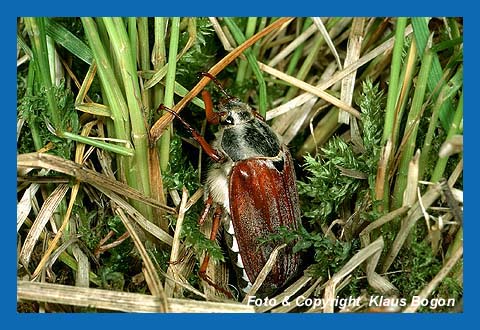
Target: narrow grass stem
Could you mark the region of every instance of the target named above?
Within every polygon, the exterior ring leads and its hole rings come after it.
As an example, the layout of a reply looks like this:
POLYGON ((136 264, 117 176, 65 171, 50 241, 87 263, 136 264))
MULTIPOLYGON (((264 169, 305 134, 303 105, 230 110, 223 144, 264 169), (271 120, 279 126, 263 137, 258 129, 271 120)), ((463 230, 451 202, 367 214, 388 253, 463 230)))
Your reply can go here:
MULTIPOLYGON (((245 49, 244 53, 257 80, 259 87, 259 106, 258 104, 260 114, 265 118, 266 114, 267 106, 267 97, 266 84, 262 73, 257 63, 256 57, 254 55, 251 49, 245 49)), ((242 32, 233 20, 229 18, 225 18, 224 20, 233 36, 238 44, 242 44, 246 39, 242 32)))
POLYGON ((61 137, 69 139, 78 142, 89 145, 108 151, 121 155, 130 157, 134 155, 134 149, 128 147, 124 147, 119 145, 116 145, 95 139, 91 139, 91 138, 75 134, 68 132, 58 132, 61 137))
MULTIPOLYGON (((109 107, 112 114, 111 116, 112 120, 107 121, 107 126, 108 130, 113 137, 121 140, 130 141, 130 128, 129 117, 127 111, 127 105, 121 89, 114 72, 114 68, 110 60, 112 58, 111 54, 106 52, 101 36, 108 39, 107 33, 102 19, 98 19, 97 24, 93 18, 85 17, 81 19, 85 32, 88 41, 93 54, 94 59, 97 65, 97 71, 100 78, 102 93, 104 101, 109 107)), ((130 165, 130 161, 127 157, 122 156, 117 157, 118 177, 120 181, 125 181, 133 187, 136 186, 137 179, 134 172, 129 171, 130 165)))
POLYGON ((416 72, 417 74, 418 55, 416 42, 411 41, 409 52, 401 73, 400 78, 401 84, 399 97, 395 112, 393 127, 392 138, 392 143, 395 147, 398 141, 403 115, 407 104, 410 98, 410 92, 411 88, 416 72))
POLYGON ((45 28, 47 35, 51 37, 55 42, 57 44, 59 44, 81 60, 88 64, 92 64, 93 57, 90 48, 81 40, 71 32, 62 25, 56 22, 54 18, 45 18, 45 28))
MULTIPOLYGON (((321 47, 325 42, 324 38, 320 37, 315 39, 314 43, 309 52, 309 53, 295 76, 298 80, 304 80, 311 68, 313 64, 318 58, 318 53, 321 47)), ((285 99, 287 101, 291 99, 296 95, 298 91, 297 87, 291 86, 286 94, 285 99)))
MULTIPOLYGON (((306 58, 302 64, 295 77, 301 80, 307 79, 306 78, 311 69, 313 65, 318 59, 318 53, 322 47, 326 42, 325 38, 319 36, 313 40, 313 44, 306 58)), ((329 35, 331 39, 336 38, 351 19, 332 19, 327 22, 327 27, 329 30, 329 35)), ((298 88, 294 87, 290 87, 287 93, 286 92, 285 100, 290 100, 297 94, 298 88)))
MULTIPOLYGON (((264 17, 261 17, 258 23, 257 31, 262 31, 266 26, 268 22, 268 18, 264 17)), ((252 46, 252 50, 254 54, 259 54, 262 47, 262 43, 260 41, 252 46)), ((248 76, 250 76, 251 68, 249 67, 248 66, 247 71, 248 76)))
POLYGON ((383 134, 383 142, 385 142, 389 139, 391 139, 394 125, 395 111, 396 105, 398 98, 398 88, 402 57, 402 52, 404 44, 404 34, 408 18, 400 17, 397 21, 394 44, 389 83, 389 90, 387 100, 384 131, 383 134))
MULTIPOLYGON (((415 39, 419 48, 421 57, 426 44, 427 44, 430 32, 429 24, 430 18, 424 17, 412 17, 412 23, 414 30, 415 39)), ((434 100, 438 95, 439 90, 436 89, 438 84, 441 80, 443 75, 443 70, 438 56, 435 52, 433 56, 431 73, 428 82, 428 91, 433 94, 434 100)), ((453 107, 452 100, 446 99, 440 111, 439 118, 444 129, 447 130, 453 117, 453 107)))
MULTIPOLYGON (((459 100, 455 114, 446 139, 447 141, 454 135, 458 134, 462 131, 463 111, 463 93, 462 93, 459 100)), ((430 180, 432 182, 437 182, 444 176, 444 172, 449 158, 448 156, 439 158, 434 169, 432 176, 430 180)))
POLYGON ((138 45, 138 38, 137 23, 137 19, 134 17, 129 17, 126 19, 127 21, 128 37, 130 42, 130 46, 132 58, 132 63, 137 63, 138 45))
MULTIPOLYGON (((292 75, 295 70, 300 59, 305 45, 305 41, 296 48, 292 55, 288 64, 288 66, 286 72, 288 75, 292 75)), ((312 23, 311 19, 305 19, 302 29, 302 33, 306 31, 312 24, 312 23)))
POLYGON ((396 209, 402 206, 403 196, 404 191, 407 184, 407 179, 409 168, 409 164, 415 151, 417 134, 425 97, 427 87, 427 83, 430 72, 432 61, 432 54, 431 49, 432 43, 431 39, 423 55, 422 61, 412 102, 412 105, 409 112, 401 146, 403 149, 400 155, 400 162, 393 197, 392 209, 396 209))
POLYGON ((112 118, 115 124, 115 137, 119 139, 124 139, 128 138, 130 133, 127 129, 126 122, 128 118, 128 115, 126 111, 127 107, 126 103, 114 74, 112 65, 109 60, 110 57, 105 50, 95 23, 92 18, 82 18, 82 22, 97 65, 98 73, 102 82, 102 85, 112 113, 112 118))
POLYGON ((53 39, 48 36, 46 36, 46 44, 47 48, 48 60, 50 75, 50 79, 52 83, 52 86, 56 86, 57 78, 56 62, 55 55, 55 44, 53 39))
POLYGON ((28 27, 32 42, 32 50, 34 54, 34 62, 37 68, 39 78, 46 92, 48 105, 47 108, 51 117, 51 119, 55 127, 60 127, 61 119, 54 93, 50 70, 49 60, 46 37, 44 18, 39 17, 33 18, 26 18, 25 21, 28 27))
MULTIPOLYGON (((167 19, 163 17, 158 17, 154 19, 154 41, 152 53, 152 59, 153 67, 154 71, 158 71, 165 65, 166 61, 166 50, 165 39, 167 19)), ((164 86, 161 84, 155 84, 153 87, 153 110, 155 111, 158 107, 163 101, 164 97, 164 86)))
MULTIPOLYGON (((131 128, 131 136, 135 151, 134 157, 131 160, 131 167, 128 171, 136 180, 129 181, 129 185, 143 192, 146 196, 150 196, 150 183, 148 163, 148 135, 141 107, 141 97, 136 64, 136 57, 133 53, 135 49, 132 49, 131 42, 127 33, 127 29, 122 18, 117 17, 113 18, 106 16, 103 20, 109 36, 112 42, 112 49, 117 60, 121 76, 121 80, 125 93, 128 106, 128 112, 131 128)), ((151 219, 151 208, 139 205, 143 210, 143 214, 151 219)))
MULTIPOLYGON (((150 49, 149 45, 148 22, 148 17, 140 17, 137 19, 138 29, 138 59, 140 70, 143 72, 150 70, 150 49)), ((148 112, 151 111, 152 106, 151 101, 151 91, 142 88, 141 93, 142 103, 145 113, 146 113, 147 123, 149 123, 149 117, 148 112)))
MULTIPOLYGON (((36 151, 40 150, 43 146, 42 140, 40 135, 40 131, 38 125, 38 124, 35 120, 31 119, 27 121, 27 123, 30 129, 35 149, 36 151)), ((26 96, 30 96, 33 95, 34 86, 35 70, 33 62, 30 62, 28 70, 26 96)))
POLYGON ((438 127, 438 122, 440 111, 446 99, 450 99, 454 95, 457 93, 463 82, 463 71, 461 67, 456 73, 450 80, 448 84, 444 84, 442 88, 432 109, 432 113, 424 143, 420 160, 419 178, 422 179, 424 175, 427 164, 429 164, 431 160, 432 155, 430 155, 430 152, 435 132, 438 127))
MULTIPOLYGON (((166 76, 164 103, 166 107, 173 108, 173 102, 175 86, 175 81, 177 61, 176 56, 177 58, 180 29, 180 17, 172 17, 171 22, 170 37, 168 59, 168 64, 166 76)), ((170 124, 165 133, 162 135, 160 145, 160 167, 162 172, 167 170, 169 161, 170 143, 170 138, 171 126, 170 124)))
POLYGON ((395 147, 392 143, 392 136, 395 118, 395 111, 399 93, 398 88, 400 74, 402 54, 404 43, 404 38, 407 21, 407 18, 401 17, 397 20, 391 67, 385 118, 383 135, 382 140, 384 148, 389 148, 389 159, 381 159, 380 162, 383 162, 382 167, 382 176, 383 182, 377 182, 377 187, 384 186, 381 190, 383 193, 382 201, 380 209, 387 210, 389 209, 390 199, 390 191, 389 178, 388 174, 390 170, 391 156, 395 147))
MULTIPOLYGON (((246 77, 248 65, 248 62, 242 61, 238 64, 238 68, 236 78, 236 84, 240 85, 241 84, 242 84, 246 77)), ((247 20, 247 24, 245 32, 245 38, 249 38, 255 33, 255 29, 257 21, 257 17, 249 17, 247 20)))

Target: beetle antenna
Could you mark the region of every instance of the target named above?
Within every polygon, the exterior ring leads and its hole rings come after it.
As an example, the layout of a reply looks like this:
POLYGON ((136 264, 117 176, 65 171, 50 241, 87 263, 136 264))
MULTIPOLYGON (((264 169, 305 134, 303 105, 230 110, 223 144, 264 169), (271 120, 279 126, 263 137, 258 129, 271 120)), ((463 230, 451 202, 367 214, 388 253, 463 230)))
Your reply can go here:
POLYGON ((216 77, 211 74, 207 72, 199 72, 199 75, 206 77, 207 77, 212 80, 224 95, 228 98, 232 98, 232 96, 228 94, 216 77))
POLYGON ((186 128, 190 131, 194 130, 188 123, 184 121, 182 117, 175 111, 169 108, 163 104, 160 104, 159 109, 160 110, 164 110, 168 112, 178 119, 186 128))
POLYGON ((168 112, 179 120, 191 134, 194 140, 198 142, 207 155, 215 162, 221 162, 225 159, 220 153, 211 146, 206 141, 203 136, 190 125, 185 121, 183 119, 178 113, 162 104, 157 108, 160 110, 164 110, 168 112))

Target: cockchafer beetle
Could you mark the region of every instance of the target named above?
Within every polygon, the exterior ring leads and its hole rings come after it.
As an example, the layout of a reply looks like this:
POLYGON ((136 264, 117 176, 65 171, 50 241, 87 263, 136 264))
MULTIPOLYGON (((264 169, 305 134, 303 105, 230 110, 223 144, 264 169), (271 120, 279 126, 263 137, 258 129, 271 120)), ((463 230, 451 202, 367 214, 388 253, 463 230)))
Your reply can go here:
MULTIPOLYGON (((200 145, 213 162, 208 172, 205 189, 206 195, 205 208, 200 218, 200 223, 204 222, 213 206, 214 212, 211 239, 215 240, 219 226, 223 225, 226 241, 230 249, 230 255, 237 272, 238 283, 243 292, 247 293, 279 242, 260 243, 260 239, 267 237, 282 226, 295 231, 300 225, 300 209, 294 167, 291 155, 286 145, 281 142, 281 138, 267 125, 261 115, 239 99, 228 94, 218 80, 208 73, 200 73, 212 80, 224 95, 218 106, 218 111, 213 111, 213 104, 210 94, 205 90, 201 93, 205 103, 205 110, 208 123, 220 126, 212 145, 175 112, 163 106, 159 107, 176 116, 200 145)), ((280 251, 270 272, 257 292, 258 296, 267 296, 281 288, 295 276, 299 269, 301 258, 298 253, 293 253, 290 246, 280 251)), ((209 258, 207 254, 199 270, 200 275, 206 282, 229 295, 231 295, 226 289, 218 287, 206 274, 209 258)))

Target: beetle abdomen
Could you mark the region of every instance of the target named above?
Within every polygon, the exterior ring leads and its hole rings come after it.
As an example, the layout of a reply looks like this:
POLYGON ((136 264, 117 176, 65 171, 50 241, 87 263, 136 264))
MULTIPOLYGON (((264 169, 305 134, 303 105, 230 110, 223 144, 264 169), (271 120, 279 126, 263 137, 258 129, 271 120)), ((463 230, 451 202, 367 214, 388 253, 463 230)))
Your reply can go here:
POLYGON ((229 215, 227 215, 224 221, 224 226, 225 240, 229 249, 229 255, 233 266, 237 275, 237 280, 239 288, 245 293, 248 293, 252 285, 252 283, 248 277, 245 268, 242 256, 240 255, 238 241, 235 235, 235 232, 232 221, 229 215))
MULTIPOLYGON (((271 234, 275 233, 276 229, 282 226, 292 229, 297 229, 300 222, 300 212, 298 202, 298 195, 295 184, 295 175, 292 160, 287 148, 283 146, 283 153, 284 165, 279 167, 273 160, 257 158, 240 161, 235 163, 230 176, 229 187, 230 213, 244 267, 250 281, 254 282, 276 246, 282 243, 274 242, 261 244, 259 239, 266 238, 271 234)), ((299 254, 293 254, 288 248, 280 251, 277 260, 263 285, 260 294, 269 294, 281 287, 292 278, 299 267, 300 259, 299 254)))

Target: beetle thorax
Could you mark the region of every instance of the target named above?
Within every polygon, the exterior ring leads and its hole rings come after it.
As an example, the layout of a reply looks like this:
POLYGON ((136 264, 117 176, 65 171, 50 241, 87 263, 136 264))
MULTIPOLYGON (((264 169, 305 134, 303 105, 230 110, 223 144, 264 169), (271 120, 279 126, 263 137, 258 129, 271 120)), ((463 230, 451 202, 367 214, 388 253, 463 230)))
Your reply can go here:
POLYGON ((282 160, 281 143, 279 137, 266 123, 255 117, 252 108, 247 104, 242 102, 236 98, 229 98, 220 102, 219 109, 222 114, 221 120, 221 125, 215 139, 212 143, 212 147, 221 152, 225 159, 223 163, 215 163, 210 167, 207 178, 207 193, 210 193, 214 201, 224 207, 228 212, 230 208, 229 201, 229 185, 230 175, 232 168, 236 162, 243 160, 255 158, 267 158, 273 161, 282 160), (228 125, 226 122, 232 122, 228 125))

